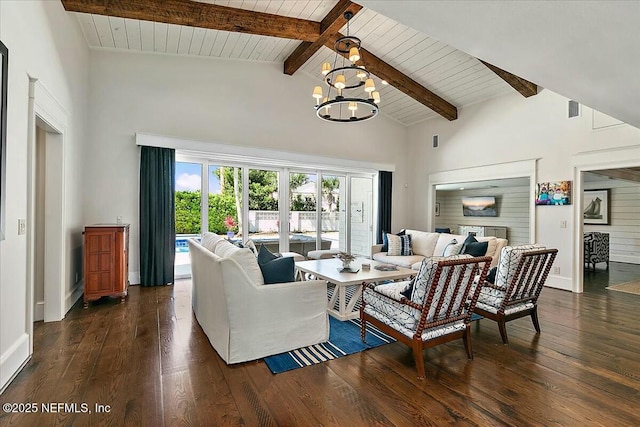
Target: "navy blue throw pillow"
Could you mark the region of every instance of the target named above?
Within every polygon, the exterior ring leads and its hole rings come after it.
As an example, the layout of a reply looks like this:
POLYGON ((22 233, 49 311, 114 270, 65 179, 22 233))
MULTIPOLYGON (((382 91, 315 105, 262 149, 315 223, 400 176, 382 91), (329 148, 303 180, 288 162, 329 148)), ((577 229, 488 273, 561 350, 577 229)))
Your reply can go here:
POLYGON ((265 245, 261 245, 258 253, 257 260, 263 276, 265 284, 269 284, 291 282, 295 281, 295 261, 293 257, 282 257, 271 252, 265 245))
POLYGON ((261 245, 259 251, 258 250, 257 260, 259 265, 275 259, 278 258, 278 255, 272 253, 265 245, 261 245))
POLYGON ((470 233, 464 241, 462 247, 460 251, 460 255, 461 254, 467 253, 465 251, 467 244, 472 243, 477 243, 478 241, 475 237, 475 236, 471 234, 470 233))
POLYGON ((497 271, 497 267, 492 267, 489 271, 486 277, 486 281, 490 283, 495 284, 495 279, 497 271))
POLYGON ((486 254, 488 246, 488 242, 472 242, 474 243, 469 243, 465 245, 463 253, 471 255, 474 257, 478 257, 483 256, 486 254))
POLYGON ((295 261, 293 257, 278 257, 264 263, 258 262, 263 276, 265 284, 283 283, 295 281, 295 261))
MULTIPOLYGON (((381 252, 388 252, 388 239, 387 234, 391 234, 390 233, 383 231, 383 245, 381 249, 381 252)), ((402 236, 406 234, 406 230, 402 229, 399 233, 395 234, 398 236, 402 236)))

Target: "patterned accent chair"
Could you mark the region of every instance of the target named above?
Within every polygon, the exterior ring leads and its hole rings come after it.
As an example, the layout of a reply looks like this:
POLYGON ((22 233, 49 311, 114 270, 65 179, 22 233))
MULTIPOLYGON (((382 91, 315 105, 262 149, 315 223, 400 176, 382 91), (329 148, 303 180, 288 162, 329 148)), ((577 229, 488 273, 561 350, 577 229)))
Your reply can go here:
POLYGON ((481 257, 473 258, 469 255, 457 255, 446 258, 426 258, 422 263, 420 270, 413 280, 376 285, 367 283, 363 288, 362 301, 360 310, 361 324, 361 337, 364 342, 367 321, 368 322, 412 348, 419 380, 425 377, 423 349, 453 340, 462 338, 468 358, 472 359, 470 328, 471 317, 482 285, 476 286, 473 279, 479 274, 483 284, 491 261, 491 257, 481 257))
POLYGON ((502 249, 496 275, 495 284, 485 283, 481 290, 475 310, 476 313, 497 322, 503 343, 508 344, 506 328, 506 322, 529 315, 532 320, 536 332, 541 333, 537 313, 537 301, 558 251, 557 249, 549 249, 536 245, 524 245, 522 246, 507 246, 502 249))
POLYGON ((588 268, 591 264, 594 272, 595 270, 596 263, 605 262, 608 270, 609 266, 609 234, 600 232, 586 232, 584 235, 584 259, 585 267, 588 268))

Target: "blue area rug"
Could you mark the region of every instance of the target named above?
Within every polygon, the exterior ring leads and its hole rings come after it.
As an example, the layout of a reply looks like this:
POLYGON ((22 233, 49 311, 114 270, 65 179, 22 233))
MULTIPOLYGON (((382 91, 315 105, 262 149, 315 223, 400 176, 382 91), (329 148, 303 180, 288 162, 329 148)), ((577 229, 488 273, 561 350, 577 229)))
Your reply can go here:
POLYGON ((370 324, 367 324, 366 344, 362 342, 360 336, 360 320, 356 319, 342 322, 329 315, 330 329, 329 341, 280 354, 267 357, 263 359, 271 371, 275 374, 323 362, 383 345, 388 343, 395 342, 395 339, 385 334, 370 324))
MULTIPOLYGON (((397 341, 370 324, 367 324, 366 343, 362 342, 360 336, 360 319, 356 319, 342 322, 329 315, 330 329, 330 339, 326 342, 267 357, 264 360, 271 372, 275 374, 320 363, 373 348, 397 341)), ((470 321, 482 320, 483 316, 474 313, 470 321)))

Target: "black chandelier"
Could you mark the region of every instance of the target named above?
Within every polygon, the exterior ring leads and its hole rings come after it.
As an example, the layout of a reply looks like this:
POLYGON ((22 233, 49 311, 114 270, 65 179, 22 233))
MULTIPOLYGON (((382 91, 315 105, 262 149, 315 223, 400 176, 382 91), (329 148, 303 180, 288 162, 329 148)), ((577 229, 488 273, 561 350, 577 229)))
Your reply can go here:
POLYGON ((316 115, 321 119, 333 122, 356 122, 368 120, 376 116, 379 111, 380 94, 375 89, 375 85, 360 56, 361 40, 357 37, 349 35, 349 21, 353 16, 352 12, 347 11, 343 14, 347 22, 347 35, 337 39, 335 43, 335 57, 333 66, 328 62, 322 63, 322 72, 325 82, 328 86, 328 92, 325 98, 321 86, 315 86, 313 96, 316 100, 316 115), (347 95, 343 92, 353 90, 364 86, 365 97, 358 97, 357 94, 347 95))

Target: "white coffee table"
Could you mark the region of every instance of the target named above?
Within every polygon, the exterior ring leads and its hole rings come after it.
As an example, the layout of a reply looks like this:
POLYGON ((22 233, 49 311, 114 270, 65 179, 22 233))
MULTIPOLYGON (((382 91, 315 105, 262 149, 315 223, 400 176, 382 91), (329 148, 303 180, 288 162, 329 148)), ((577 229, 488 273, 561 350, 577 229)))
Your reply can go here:
POLYGON ((359 314, 356 305, 361 295, 363 283, 373 283, 392 280, 405 279, 417 274, 416 270, 399 267, 395 270, 389 271, 381 271, 374 268, 375 266, 385 264, 374 260, 359 258, 350 265, 354 268, 360 269, 357 273, 341 272, 342 262, 334 258, 296 262, 297 277, 304 281, 309 277, 328 281, 329 286, 335 287, 328 301, 328 313, 341 321, 358 318, 359 314), (365 270, 361 268, 362 263, 370 263, 370 270, 365 270))

